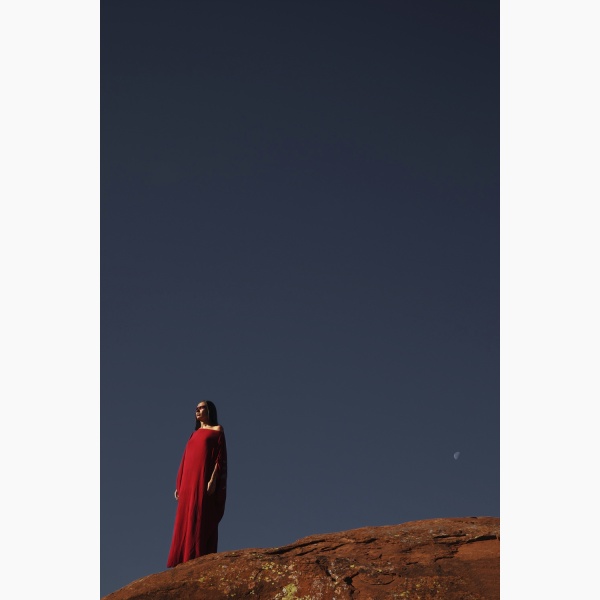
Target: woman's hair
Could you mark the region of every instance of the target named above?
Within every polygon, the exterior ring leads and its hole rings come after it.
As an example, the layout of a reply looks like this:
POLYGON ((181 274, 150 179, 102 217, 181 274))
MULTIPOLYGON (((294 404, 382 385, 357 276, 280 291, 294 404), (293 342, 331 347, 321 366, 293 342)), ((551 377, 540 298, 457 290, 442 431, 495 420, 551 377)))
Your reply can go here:
MULTIPOLYGON (((208 425, 214 426, 218 425, 217 409, 215 405, 212 401, 206 400, 200 400, 205 403, 207 407, 208 417, 208 425)), ((196 418, 195 429, 196 430, 201 427, 200 421, 196 418)))

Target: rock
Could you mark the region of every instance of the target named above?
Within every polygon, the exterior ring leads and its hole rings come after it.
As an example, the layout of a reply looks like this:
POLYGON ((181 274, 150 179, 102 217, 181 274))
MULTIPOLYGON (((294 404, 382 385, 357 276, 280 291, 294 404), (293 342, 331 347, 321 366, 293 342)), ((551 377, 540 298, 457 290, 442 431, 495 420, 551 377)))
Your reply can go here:
POLYGON ((220 600, 242 598, 289 600, 377 599, 424 600, 500 600, 499 581, 499 517, 467 517, 423 520, 390 526, 366 527, 338 533, 308 536, 284 547, 249 549, 216 553, 195 559, 168 570, 142 578, 106 596, 102 600, 220 600))

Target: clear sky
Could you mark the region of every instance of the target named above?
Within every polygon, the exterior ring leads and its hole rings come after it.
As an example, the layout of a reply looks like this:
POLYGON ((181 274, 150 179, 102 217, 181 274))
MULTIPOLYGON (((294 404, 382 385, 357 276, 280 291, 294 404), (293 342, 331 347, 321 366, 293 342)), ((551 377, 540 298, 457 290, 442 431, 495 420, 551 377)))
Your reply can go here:
POLYGON ((194 406, 204 398, 216 403, 229 449, 229 493, 218 550, 284 545, 306 535, 438 517, 500 515, 499 294, 500 272, 499 3, 485 0, 222 2, 101 0, 101 595, 107 594, 140 577, 165 569, 176 505, 172 495, 181 454, 194 425, 194 406))

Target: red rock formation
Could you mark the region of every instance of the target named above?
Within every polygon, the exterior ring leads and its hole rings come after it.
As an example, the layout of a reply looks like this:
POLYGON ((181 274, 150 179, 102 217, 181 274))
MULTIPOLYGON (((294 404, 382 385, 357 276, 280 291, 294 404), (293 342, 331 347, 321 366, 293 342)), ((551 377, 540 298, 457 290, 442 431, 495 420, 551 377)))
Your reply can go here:
POLYGON ((499 517, 467 517, 424 520, 390 526, 368 527, 331 534, 309 536, 284 547, 223 552, 198 558, 166 571, 142 578, 107 596, 102 600, 220 600, 242 598, 289 600, 391 599, 408 600, 496 600, 500 599, 499 582, 499 517))

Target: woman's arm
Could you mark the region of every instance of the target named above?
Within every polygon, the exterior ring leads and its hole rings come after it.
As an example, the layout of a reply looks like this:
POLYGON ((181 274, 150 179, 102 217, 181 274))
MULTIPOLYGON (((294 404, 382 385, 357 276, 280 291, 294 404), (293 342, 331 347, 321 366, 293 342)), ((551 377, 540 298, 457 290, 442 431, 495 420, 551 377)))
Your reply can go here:
MULTIPOLYGON (((187 448, 186 444, 182 457, 178 471, 176 479, 176 488, 174 494, 175 499, 178 500, 179 498, 179 492, 181 484, 182 477, 185 458, 187 448)), ((193 434, 189 436, 191 440, 193 434)))
POLYGON ((217 443, 218 447, 217 456, 215 461, 215 465, 207 486, 207 491, 208 495, 212 495, 216 491, 217 483, 224 472, 226 472, 226 456, 224 436, 223 430, 221 426, 218 426, 220 433, 219 439, 217 443))

